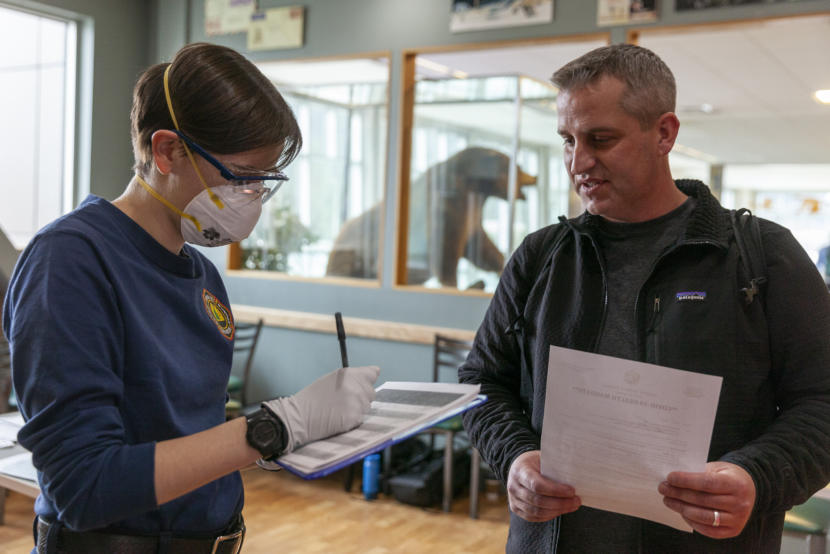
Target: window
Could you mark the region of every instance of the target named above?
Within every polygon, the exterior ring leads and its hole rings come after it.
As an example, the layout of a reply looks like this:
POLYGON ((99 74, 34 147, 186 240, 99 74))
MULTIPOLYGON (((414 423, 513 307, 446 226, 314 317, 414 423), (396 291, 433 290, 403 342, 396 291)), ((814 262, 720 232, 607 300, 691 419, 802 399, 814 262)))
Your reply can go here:
POLYGON ((582 40, 449 52, 412 53, 407 56, 414 92, 411 97, 412 123, 402 141, 409 146, 409 164, 402 169, 408 175, 401 194, 406 226, 401 232, 397 284, 453 289, 494 291, 505 261, 527 234, 557 220, 558 216, 576 211, 562 157, 562 142, 557 133, 556 88, 548 81, 555 68, 596 47, 607 44, 606 36, 582 40))
POLYGON ((258 63, 259 67, 275 84, 294 111, 303 135, 303 148, 299 156, 285 171, 291 179, 264 207, 262 216, 253 233, 231 252, 230 268, 272 271, 300 277, 344 277, 366 279, 378 279, 387 145, 388 59, 383 56, 354 59, 258 63))
POLYGON ((73 143, 74 129, 76 24, 71 22, 0 7, 0 97, 0 175, 0 190, 3 200, 0 204, 0 225, 16 248, 23 248, 38 229, 71 208, 73 187, 73 143))
POLYGON ((810 256, 817 261, 820 249, 830 242, 830 106, 819 102, 814 94, 817 90, 830 89, 830 68, 826 54, 830 49, 830 15, 820 15, 766 20, 713 27, 641 30, 636 37, 638 44, 653 50, 665 60, 675 75, 678 87, 677 113, 680 120, 680 132, 671 158, 674 177, 696 177, 708 183, 727 208, 747 207, 760 216, 788 227, 810 256), (698 166, 690 172, 690 161, 698 166))
POLYGON ((760 217, 776 221, 790 230, 813 260, 818 260, 820 249, 830 244, 830 163, 824 164, 730 164, 724 170, 723 181, 724 185, 721 197, 722 202, 729 207, 747 207, 760 217))

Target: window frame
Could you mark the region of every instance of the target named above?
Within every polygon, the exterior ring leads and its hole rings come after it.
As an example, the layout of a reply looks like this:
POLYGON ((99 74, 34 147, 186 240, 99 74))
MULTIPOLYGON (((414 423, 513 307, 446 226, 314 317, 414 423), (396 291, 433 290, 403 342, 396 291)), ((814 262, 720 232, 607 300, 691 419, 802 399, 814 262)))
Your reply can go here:
MULTIPOLYGON (((422 54, 457 52, 550 45, 595 40, 611 44, 611 30, 599 31, 540 38, 496 41, 410 48, 402 51, 401 58, 400 120, 398 130, 398 162, 397 166, 394 245, 394 263, 392 279, 392 288, 396 290, 434 294, 490 298, 494 292, 479 290, 467 290, 448 287, 428 287, 421 284, 413 285, 406 283, 408 256, 409 205, 411 186, 412 150, 415 113, 416 71, 416 58, 422 54)), ((511 213, 515 213, 515 206, 511 205, 509 209, 511 213)), ((515 221, 511 216, 511 235, 515 221)), ((516 152, 512 152, 510 157, 512 162, 516 152)), ((511 251, 506 253, 505 260, 510 256, 511 251)), ((556 130, 551 130, 552 136, 556 130)))
MULTIPOLYGON (((90 166, 89 161, 91 116, 92 58, 93 29, 90 18, 59 8, 42 4, 32 5, 0 0, 0 7, 39 18, 60 22, 67 26, 65 44, 71 47, 71 51, 67 51, 64 60, 64 90, 62 106, 60 167, 61 171, 59 210, 58 217, 70 212, 89 191, 90 166)), ((38 224, 39 218, 34 223, 35 227, 33 235, 44 225, 55 218, 49 218, 42 224, 38 224)), ((38 180, 35 184, 40 189, 38 180)))
MULTIPOLYGON (((352 286, 367 288, 380 288, 383 276, 383 267, 385 235, 384 231, 388 224, 386 214, 384 209, 380 219, 378 242, 378 278, 369 278, 334 276, 305 276, 289 274, 279 271, 243 268, 243 252, 241 241, 232 243, 228 246, 226 266, 226 274, 230 276, 283 281, 306 282, 352 286)), ((393 54, 388 50, 383 50, 331 56, 292 58, 269 58, 257 59, 254 63, 297 63, 332 62, 353 60, 386 58, 388 65, 386 92, 386 148, 383 156, 382 183, 382 192, 379 202, 385 208, 388 195, 390 137, 392 117, 391 90, 393 81, 392 70, 393 54)), ((290 180, 285 186, 291 186, 290 180)))

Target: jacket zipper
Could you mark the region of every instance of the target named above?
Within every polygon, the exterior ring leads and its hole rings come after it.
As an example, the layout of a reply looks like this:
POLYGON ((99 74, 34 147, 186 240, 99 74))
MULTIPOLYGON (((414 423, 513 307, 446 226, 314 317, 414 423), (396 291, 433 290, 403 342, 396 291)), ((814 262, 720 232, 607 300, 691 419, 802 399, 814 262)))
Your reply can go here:
POLYGON ((650 326, 651 339, 653 345, 654 359, 652 363, 659 364, 661 356, 660 357, 659 328, 660 306, 660 296, 655 296, 653 303, 652 322, 650 326))
POLYGON ((603 312, 601 318, 599 327, 594 339, 591 352, 597 352, 600 339, 604 330, 604 326, 606 321, 608 302, 608 291, 606 271, 604 260, 599 254, 600 250, 594 239, 594 237, 587 233, 581 233, 588 238, 594 250, 594 253, 600 266, 600 272, 602 277, 603 295, 603 312))
MULTIPOLYGON (((666 256, 681 247, 691 245, 710 245, 719 247, 719 244, 710 240, 689 240, 671 246, 659 255, 652 265, 648 274, 635 300, 634 314, 635 322, 635 327, 638 331, 638 348, 645 346, 641 328, 637 324, 637 314, 639 309, 640 301, 643 289, 648 282, 657 267, 666 256)), ((656 332, 656 316, 659 312, 659 296, 655 296, 655 302, 653 310, 652 325, 648 325, 645 330, 645 333, 656 332)), ((659 354, 655 349, 655 358, 659 354)), ((656 358, 653 363, 659 363, 656 358)), ((645 356, 645 351, 641 354, 645 356)))

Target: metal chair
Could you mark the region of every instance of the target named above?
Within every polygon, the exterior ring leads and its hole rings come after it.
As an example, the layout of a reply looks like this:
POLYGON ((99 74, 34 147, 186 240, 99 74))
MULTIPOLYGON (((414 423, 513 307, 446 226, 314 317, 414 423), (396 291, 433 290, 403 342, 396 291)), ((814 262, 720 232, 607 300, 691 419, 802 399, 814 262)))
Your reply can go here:
POLYGON ((248 404, 249 399, 247 394, 250 374, 254 355, 263 324, 261 317, 256 323, 247 323, 239 322, 235 323, 234 347, 234 360, 244 360, 243 368, 240 374, 231 374, 227 387, 230 398, 226 404, 226 417, 230 419, 240 414, 248 404))
MULTIPOLYGON (((442 509, 446 512, 450 511, 453 492, 453 464, 454 442, 456 437, 464 432, 461 416, 458 415, 437 425, 426 431, 432 434, 443 434, 445 438, 444 458, 443 493, 442 509)), ((457 378, 458 367, 465 361, 473 345, 468 341, 454 339, 437 334, 435 337, 433 361, 433 381, 439 382, 442 370, 450 369, 456 372, 453 377, 457 378)), ((483 461, 478 450, 470 445, 470 449, 469 514, 470 518, 478 519, 478 511, 479 489, 481 483, 483 467, 485 474, 491 474, 490 468, 483 461)), ((433 446, 432 436, 429 447, 433 446)))
MULTIPOLYGON (((16 409, 16 399, 12 394, 11 367, 10 348, 8 343, 2 330, 2 326, 0 323, 0 413, 4 413, 12 409, 16 409)), ((4 305, 3 304, 7 286, 7 282, 4 275, 0 271, 0 306, 4 305)))
POLYGON ((11 365, 9 346, 0 330, 0 413, 4 413, 16 407, 15 403, 12 398, 11 365))
MULTIPOLYGON (((430 450, 434 445, 434 435, 440 435, 444 436, 444 451, 442 509, 445 513, 450 511, 453 494, 453 479, 454 443, 457 436, 464 431, 461 416, 457 415, 422 432, 430 434, 430 450)), ((436 334, 434 342, 432 382, 440 382, 442 371, 453 370, 453 382, 457 379, 457 369, 465 360, 472 346, 470 342, 436 334)))
POLYGON ((802 537, 806 539, 806 553, 811 554, 825 554, 827 550, 827 540, 830 529, 830 499, 814 496, 802 504, 794 507, 785 514, 784 535, 802 537))

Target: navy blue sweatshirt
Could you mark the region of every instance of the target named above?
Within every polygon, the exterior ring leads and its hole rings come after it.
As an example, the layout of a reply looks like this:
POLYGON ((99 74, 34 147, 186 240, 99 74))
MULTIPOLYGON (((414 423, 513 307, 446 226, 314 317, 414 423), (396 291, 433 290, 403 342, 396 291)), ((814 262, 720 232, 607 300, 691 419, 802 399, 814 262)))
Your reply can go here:
MULTIPOLYGON (((103 529, 144 533, 209 533, 221 531, 241 510, 244 498, 238 471, 158 507, 154 487, 154 454, 156 442, 196 433, 222 423, 233 348, 233 323, 226 292, 216 268, 201 253, 186 245, 178 256, 167 250, 126 215, 104 199, 90 196, 74 211, 43 228, 22 253, 11 280, 3 312, 3 328, 11 347, 13 383, 26 422, 18 437, 21 444, 32 452, 42 492, 35 504, 35 512, 75 530, 103 529)), ((200 452, 193 452, 190 464, 200 464, 200 452)))

